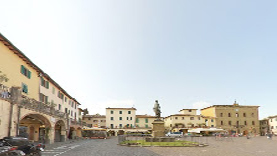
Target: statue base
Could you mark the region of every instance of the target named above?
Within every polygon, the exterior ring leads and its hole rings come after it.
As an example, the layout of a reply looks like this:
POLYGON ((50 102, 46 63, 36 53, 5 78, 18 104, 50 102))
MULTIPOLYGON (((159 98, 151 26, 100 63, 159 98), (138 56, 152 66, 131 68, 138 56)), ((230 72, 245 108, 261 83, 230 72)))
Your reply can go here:
POLYGON ((165 135, 165 130, 164 121, 160 120, 161 119, 157 119, 151 124, 153 124, 152 133, 152 135, 154 138, 159 137, 164 137, 165 135))

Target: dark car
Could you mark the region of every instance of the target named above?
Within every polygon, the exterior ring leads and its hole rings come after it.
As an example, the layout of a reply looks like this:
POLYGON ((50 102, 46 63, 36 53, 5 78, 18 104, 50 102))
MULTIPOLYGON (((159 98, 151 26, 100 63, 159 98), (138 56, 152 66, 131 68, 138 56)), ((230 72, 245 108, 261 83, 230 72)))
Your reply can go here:
POLYGON ((0 156, 24 156, 25 154, 23 151, 17 150, 17 147, 5 146, 0 146, 0 156))
POLYGON ((27 138, 21 137, 4 137, 4 138, 0 140, 6 146, 17 147, 17 150, 21 150, 22 151, 28 156, 41 156, 41 151, 43 151, 45 147, 46 146, 42 144, 38 144, 36 145, 28 140, 27 138))

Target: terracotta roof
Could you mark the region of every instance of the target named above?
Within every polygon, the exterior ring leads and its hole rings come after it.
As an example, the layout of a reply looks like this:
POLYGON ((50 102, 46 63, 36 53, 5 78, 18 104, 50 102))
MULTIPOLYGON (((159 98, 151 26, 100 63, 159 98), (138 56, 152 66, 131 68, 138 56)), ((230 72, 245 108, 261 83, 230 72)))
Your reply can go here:
POLYGON ((110 107, 106 108, 107 109, 112 109, 125 110, 136 110, 136 108, 131 107, 133 108, 108 108, 110 107))
POLYGON ((183 109, 179 111, 186 110, 199 110, 197 109, 183 109))
POLYGON ((174 115, 170 115, 166 117, 165 118, 177 116, 188 116, 201 117, 203 115, 199 115, 185 114, 172 114, 174 115))
POLYGON ((250 106, 244 105, 214 105, 201 109, 202 110, 214 107, 232 107, 236 108, 243 107, 261 107, 259 106, 254 106, 248 105, 250 106))
POLYGON ((136 115, 137 118, 158 118, 156 116, 146 115, 136 115))
POLYGON ((93 118, 105 118, 107 116, 103 115, 84 115, 81 117, 86 118, 90 117, 93 118))
POLYGON ((0 33, 0 40, 4 45, 25 62, 31 67, 35 70, 36 70, 38 75, 41 73, 46 79, 54 85, 60 90, 67 96, 71 99, 75 101, 77 104, 81 105, 76 99, 71 96, 57 83, 47 74, 41 69, 36 65, 22 52, 16 47, 4 36, 0 33))

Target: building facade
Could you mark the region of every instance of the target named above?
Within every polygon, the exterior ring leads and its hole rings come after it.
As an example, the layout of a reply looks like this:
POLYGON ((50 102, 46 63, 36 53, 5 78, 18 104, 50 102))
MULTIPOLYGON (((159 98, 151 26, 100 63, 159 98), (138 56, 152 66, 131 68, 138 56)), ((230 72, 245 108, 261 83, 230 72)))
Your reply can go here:
POLYGON ((157 119, 157 117, 149 115, 145 114, 147 115, 136 115, 136 121, 135 119, 136 123, 135 121, 136 128, 141 128, 152 129, 153 125, 152 127, 152 123, 155 122, 153 121, 157 119))
POLYGON ((0 127, 1 129, 0 138, 7 136, 24 136, 34 141, 43 141, 52 143, 55 141, 65 141, 71 133, 77 130, 78 126, 74 128, 74 124, 71 122, 78 118, 77 110, 80 104, 77 100, 72 97, 62 88, 48 75, 36 65, 6 38, 0 33, 0 70, 9 80, 0 82, 0 108, 0 127), (66 111, 65 107, 70 113, 66 111))
POLYGON ((106 127, 109 128, 113 129, 114 128, 134 128, 135 124, 136 110, 135 108, 106 108, 106 127))
POLYGON ((197 109, 183 109, 179 111, 179 114, 175 114, 168 116, 164 118, 165 126, 168 131, 179 131, 181 130, 186 133, 188 129, 196 128, 201 127, 207 127, 207 125, 211 125, 209 126, 214 127, 215 122, 214 118, 210 117, 206 117, 201 115, 197 115, 197 109))
POLYGON ((259 134, 260 129, 259 126, 259 114, 258 110, 259 106, 246 106, 240 105, 235 102, 233 105, 215 105, 205 108, 201 109, 201 114, 204 116, 214 117, 216 122, 216 127, 224 129, 228 131, 232 134, 233 133, 242 133, 245 135, 249 133, 255 134, 259 134))
POLYGON ((97 114, 93 115, 83 115, 83 119, 82 121, 86 123, 86 126, 91 127, 106 128, 106 116, 104 115, 97 114))
POLYGON ((277 115, 273 116, 269 116, 268 119, 269 133, 272 133, 277 134, 277 115))

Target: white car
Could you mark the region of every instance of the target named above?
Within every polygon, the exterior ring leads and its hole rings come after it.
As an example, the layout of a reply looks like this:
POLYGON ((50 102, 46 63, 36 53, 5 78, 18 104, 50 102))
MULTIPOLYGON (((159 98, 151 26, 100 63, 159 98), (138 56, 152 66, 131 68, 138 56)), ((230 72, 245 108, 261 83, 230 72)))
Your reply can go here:
POLYGON ((164 136, 171 137, 182 137, 183 136, 183 132, 169 132, 164 136))

